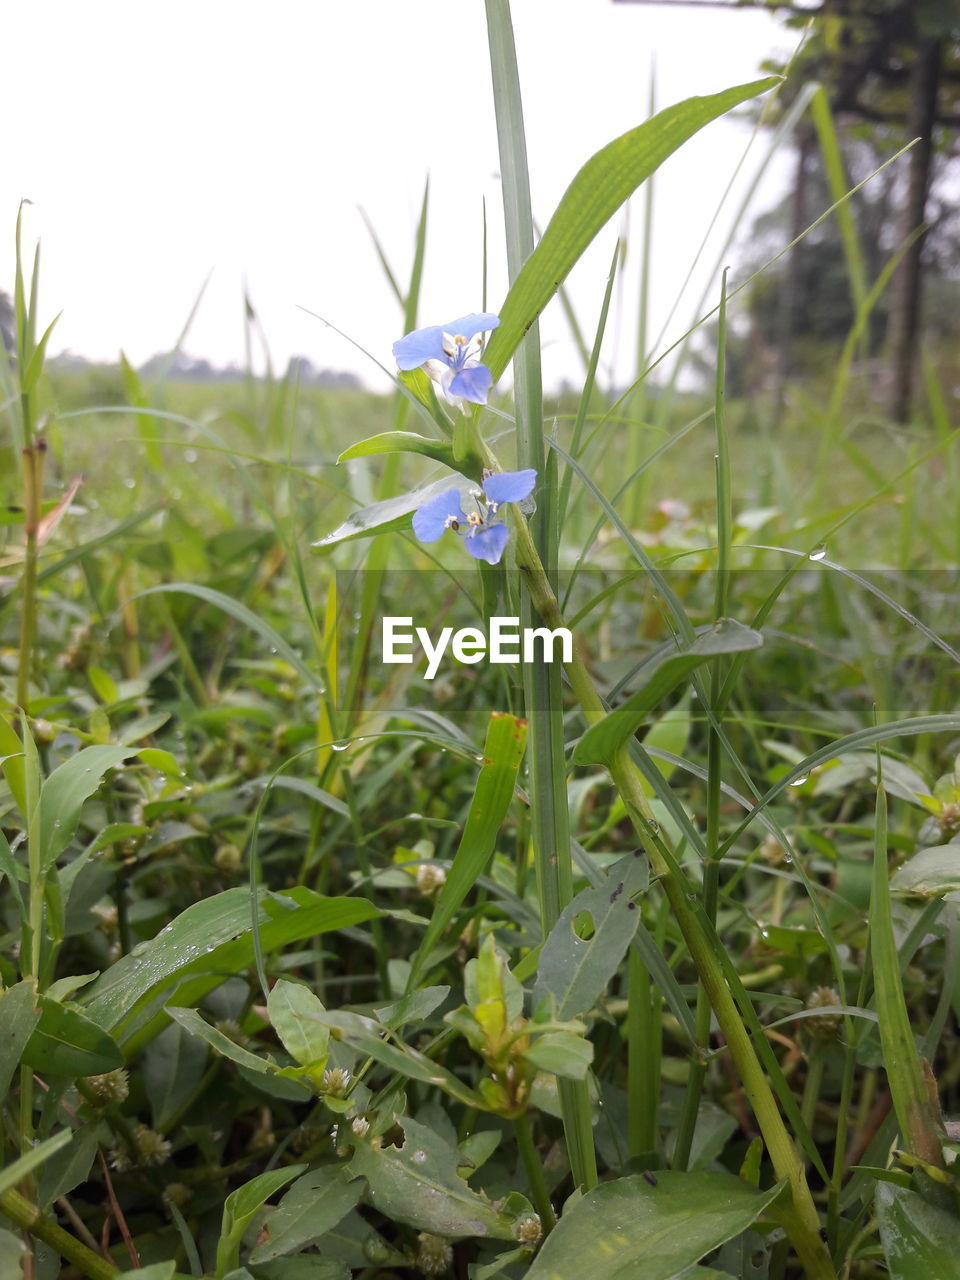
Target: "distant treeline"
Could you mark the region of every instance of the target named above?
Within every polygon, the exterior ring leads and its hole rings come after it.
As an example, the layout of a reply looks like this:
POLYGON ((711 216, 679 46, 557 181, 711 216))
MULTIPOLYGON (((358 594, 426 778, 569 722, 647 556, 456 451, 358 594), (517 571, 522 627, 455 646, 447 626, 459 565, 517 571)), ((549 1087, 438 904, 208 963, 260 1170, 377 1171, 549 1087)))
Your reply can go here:
MULTIPOLYGON (((233 363, 221 367, 204 358, 195 358, 181 351, 155 354, 142 365, 138 372, 147 379, 159 377, 182 381, 233 383, 244 379, 245 370, 233 363)), ((287 375, 291 380, 298 379, 301 385, 325 389, 364 390, 362 381, 352 372, 316 368, 305 356, 293 356, 288 364, 287 375)), ((119 366, 88 359, 81 355, 67 351, 47 360, 47 367, 67 373, 81 373, 115 368, 119 366)), ((13 306, 9 296, 0 289, 0 342, 12 353, 15 347, 15 324, 13 306)))
MULTIPOLYGON (((245 375, 245 370, 233 363, 221 367, 204 358, 195 358, 183 352, 156 353, 137 370, 143 379, 162 378, 177 381, 212 382, 229 383, 241 381, 245 375)), ((298 378, 300 385, 328 389, 363 390, 363 384, 357 376, 350 372, 317 368, 305 356, 295 356, 289 362, 287 373, 291 379, 298 378)), ((47 362, 55 370, 79 373, 104 366, 74 353, 66 351, 47 362)))

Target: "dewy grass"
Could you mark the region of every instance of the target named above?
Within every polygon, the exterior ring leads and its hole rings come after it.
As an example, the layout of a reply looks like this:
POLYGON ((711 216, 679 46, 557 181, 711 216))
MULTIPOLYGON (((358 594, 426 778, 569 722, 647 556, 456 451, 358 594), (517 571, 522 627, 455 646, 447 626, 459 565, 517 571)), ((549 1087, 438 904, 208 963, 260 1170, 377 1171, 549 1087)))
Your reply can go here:
MULTIPOLYGON (((956 498, 941 481, 959 470, 946 384, 928 367, 931 425, 908 435, 875 420, 852 375, 860 334, 890 271, 856 281, 858 320, 830 370, 808 380, 774 436, 726 389, 724 348, 741 293, 722 287, 714 393, 645 394, 658 419, 649 451, 597 378, 624 261, 615 251, 581 391, 553 405, 540 389, 535 320, 606 216, 697 126, 765 84, 674 107, 592 158, 537 242, 528 201, 518 69, 506 0, 488 0, 511 282, 506 300, 467 296, 462 307, 502 315, 481 357, 499 378, 513 360, 518 397, 455 408, 419 369, 404 372, 391 399, 252 376, 253 347, 269 350, 253 308, 245 312, 252 367, 238 384, 148 384, 130 368, 70 373, 44 360, 37 268, 16 270, 17 352, 0 368, 7 466, 0 557, 0 921, 0 1258, 28 1253, 28 1276, 52 1275, 51 1250, 75 1273, 106 1280, 141 1261, 156 1280, 194 1274, 362 1276, 382 1271, 552 1277, 683 1274, 699 1264, 734 1278, 905 1275, 904 1240, 926 1276, 955 1254, 958 1229, 949 1116, 960 1108, 955 1000, 960 802, 956 498), (575 634, 567 666, 474 663, 383 663, 383 619, 410 616, 429 633, 521 618, 575 634), (441 538, 418 542, 412 512, 452 489, 441 538), (458 533, 497 527, 495 564, 469 557, 458 533), (509 487, 523 469, 538 471, 532 496, 509 487), (81 472, 76 499, 48 519, 81 472)), ((425 191, 406 281, 375 244, 397 302, 397 338, 431 325, 418 300, 431 259, 425 191)), ((847 208, 827 118, 820 117, 837 209, 847 208)))

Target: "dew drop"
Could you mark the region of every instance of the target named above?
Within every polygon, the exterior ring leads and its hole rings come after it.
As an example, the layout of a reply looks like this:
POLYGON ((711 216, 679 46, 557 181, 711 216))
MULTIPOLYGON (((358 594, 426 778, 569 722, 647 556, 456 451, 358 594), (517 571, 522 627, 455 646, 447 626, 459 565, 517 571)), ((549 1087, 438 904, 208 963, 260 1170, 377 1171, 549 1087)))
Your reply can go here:
POLYGON ((197 450, 190 448, 184 450, 184 459, 189 463, 193 463, 197 461, 198 455, 197 450))
POLYGON ((427 1154, 423 1149, 418 1149, 412 1153, 411 1159, 413 1163, 423 1164, 427 1159, 427 1154))
POLYGON ((805 784, 808 780, 809 775, 805 774, 793 780, 788 784, 792 787, 799 787, 805 784))
POLYGON ((821 545, 809 554, 808 558, 812 561, 821 561, 827 556, 827 549, 825 545, 821 545))

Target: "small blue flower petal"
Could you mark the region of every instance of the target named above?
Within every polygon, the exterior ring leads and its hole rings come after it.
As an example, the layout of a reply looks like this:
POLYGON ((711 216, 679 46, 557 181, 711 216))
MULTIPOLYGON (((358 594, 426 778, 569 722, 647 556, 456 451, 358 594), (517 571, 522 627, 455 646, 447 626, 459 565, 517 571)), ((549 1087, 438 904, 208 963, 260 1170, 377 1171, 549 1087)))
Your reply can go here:
POLYGON ((483 483, 483 490, 487 498, 498 506, 504 503, 520 501, 531 493, 536 483, 537 473, 534 469, 526 469, 521 471, 496 473, 487 477, 483 483))
POLYGON ((450 526, 452 520, 462 525, 466 523, 466 517, 462 509, 460 492, 456 489, 450 489, 436 496, 422 506, 415 512, 412 522, 415 535, 422 542, 427 543, 437 541, 450 526))
POLYGON ((492 565, 498 563, 509 540, 509 529, 501 522, 478 529, 475 533, 469 534, 464 540, 466 549, 473 558, 484 561, 492 565))
POLYGON ((485 405, 493 379, 491 372, 485 365, 479 364, 470 367, 463 368, 451 379, 447 388, 450 394, 479 405, 485 405))
POLYGON ((393 353, 399 369, 404 372, 418 368, 431 359, 447 361, 443 348, 443 329, 439 326, 432 326, 411 332, 393 344, 393 353))
POLYGON ((468 339, 485 332, 495 329, 500 323, 499 317, 491 313, 474 313, 456 320, 442 327, 443 331, 454 336, 461 336, 468 339))

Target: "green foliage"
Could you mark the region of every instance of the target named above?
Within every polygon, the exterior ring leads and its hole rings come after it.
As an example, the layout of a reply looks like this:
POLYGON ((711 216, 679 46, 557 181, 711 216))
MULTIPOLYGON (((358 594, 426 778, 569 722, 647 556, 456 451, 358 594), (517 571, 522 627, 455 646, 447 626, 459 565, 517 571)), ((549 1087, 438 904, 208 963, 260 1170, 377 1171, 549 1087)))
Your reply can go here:
MULTIPOLYGON (((35 1241, 39 1280, 54 1273, 53 1252, 95 1280, 126 1274, 128 1232, 149 1280, 339 1280, 394 1271, 521 1277, 844 1275, 936 1275, 958 1252, 950 1114, 958 1110, 957 896, 960 891, 960 641, 956 627, 956 435, 932 380, 933 429, 906 437, 848 403, 854 331, 837 357, 826 416, 801 403, 774 435, 723 382, 736 296, 724 305, 716 396, 648 394, 655 427, 608 394, 598 370, 623 257, 615 255, 583 397, 541 408, 535 351, 516 345, 605 220, 660 160, 707 120, 768 82, 670 108, 590 159, 528 257, 522 216, 510 228, 513 283, 488 358, 499 373, 520 352, 522 401, 452 422, 421 370, 403 377, 392 401, 278 379, 176 384, 129 366, 98 376, 47 367, 33 284, 19 264, 13 322, 22 357, 3 372, 10 450, 45 416, 48 466, 37 511, 51 517, 62 495, 49 476, 88 474, 80 498, 26 557, 21 494, 0 526, 11 591, 0 599, 0 1099, 4 1119, 0 1214, 35 1241), (516 410, 520 439, 547 452, 530 526, 519 513, 506 561, 477 579, 458 545, 423 548, 400 536, 417 505, 451 484, 433 465, 477 479, 516 410), (495 612, 573 627, 578 643, 565 674, 473 665, 423 681, 416 663, 382 670, 376 640, 386 613, 443 623, 462 609, 478 625, 495 612), (21 647, 21 615, 34 609, 33 644, 21 647)), ((425 250, 425 204, 408 289, 389 270, 406 329, 414 326, 425 250)), ((507 5, 495 0, 500 84, 517 88, 507 5)), ((515 192, 525 164, 518 91, 507 111, 515 192)), ((0 1232, 0 1280, 20 1274, 18 1239, 0 1232)), ((860 325, 881 294, 867 269, 860 325)))
POLYGON ((527 1274, 534 1280, 573 1280, 587 1274, 600 1280, 640 1276, 645 1280, 670 1280, 720 1244, 746 1230, 777 1196, 779 1187, 760 1193, 729 1175, 663 1172, 648 1180, 640 1176, 622 1178, 593 1190, 569 1208, 527 1274))

